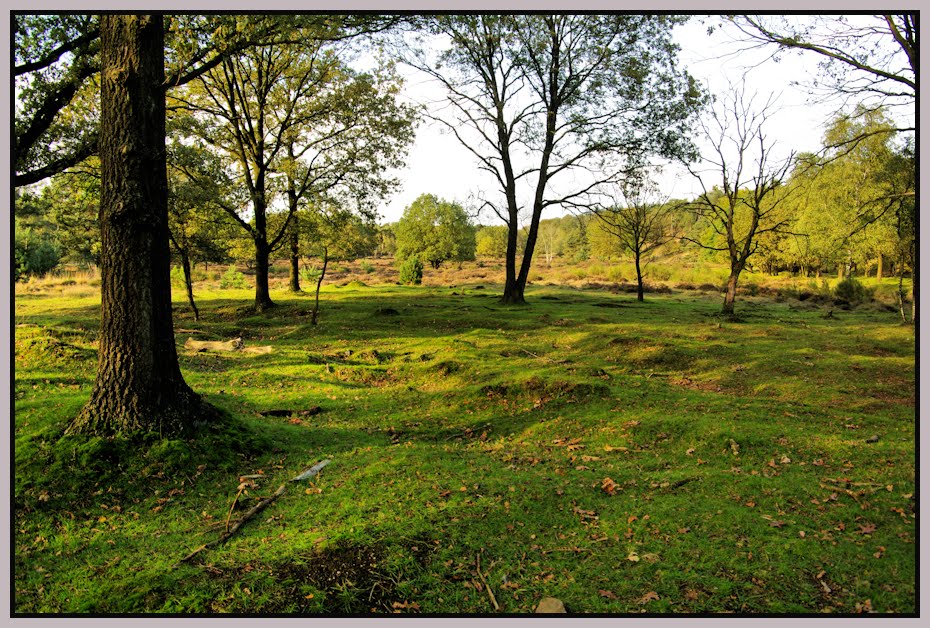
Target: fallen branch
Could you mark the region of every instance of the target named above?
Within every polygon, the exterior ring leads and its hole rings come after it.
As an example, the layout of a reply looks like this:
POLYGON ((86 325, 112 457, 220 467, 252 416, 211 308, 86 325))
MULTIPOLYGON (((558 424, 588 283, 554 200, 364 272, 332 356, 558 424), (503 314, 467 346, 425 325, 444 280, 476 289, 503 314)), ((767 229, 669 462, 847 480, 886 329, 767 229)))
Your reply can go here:
POLYGON ((564 360, 554 360, 546 356, 538 355, 529 351, 525 349, 521 349, 522 352, 532 357, 539 359, 543 359, 553 364, 558 364, 556 365, 568 363, 568 361, 563 359, 564 360))
POLYGON ((291 479, 291 481, 299 481, 304 479, 308 479, 314 477, 323 468, 331 462, 327 459, 318 463, 317 464, 291 479))
POLYGON ((491 602, 497 612, 501 611, 499 605, 490 586, 481 571, 480 566, 480 553, 476 557, 476 569, 477 573, 487 592, 491 602))
POLYGON ((195 550, 175 564, 175 568, 182 563, 188 562, 199 553, 209 548, 220 544, 224 542, 234 535, 243 525, 261 511, 285 492, 286 485, 282 484, 275 492, 274 494, 258 503, 236 522, 236 524, 217 539, 206 544, 195 550))

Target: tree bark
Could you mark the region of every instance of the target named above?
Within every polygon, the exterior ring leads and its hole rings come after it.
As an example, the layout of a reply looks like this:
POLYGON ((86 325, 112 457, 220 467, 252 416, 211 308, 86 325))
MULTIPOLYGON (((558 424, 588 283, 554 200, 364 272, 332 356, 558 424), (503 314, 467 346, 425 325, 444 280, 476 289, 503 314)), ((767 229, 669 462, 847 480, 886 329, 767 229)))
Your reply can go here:
POLYGON ((164 55, 164 23, 161 15, 103 15, 101 20, 101 128, 100 149, 101 171, 101 320, 96 378, 89 401, 67 430, 101 435, 147 432, 175 434, 187 431, 198 422, 216 416, 213 409, 186 385, 178 364, 172 320, 165 136, 164 55))
POLYGON ((882 253, 878 253, 876 276, 877 282, 881 283, 883 276, 883 257, 882 253))
POLYGON ((730 317, 734 316, 734 307, 736 291, 739 275, 742 269, 738 268, 731 268, 731 272, 726 284, 725 297, 722 310, 723 315, 730 317))
POLYGON ((300 293, 301 289, 299 279, 299 236, 296 222, 297 218, 296 213, 292 219, 294 222, 291 226, 291 231, 289 234, 290 256, 290 263, 289 286, 290 291, 296 293, 300 293))
POLYGON ((644 301, 644 290, 640 256, 639 252, 637 251, 634 256, 634 260, 637 279, 637 299, 640 303, 644 301))
POLYGON ((317 324, 319 309, 319 296, 321 285, 327 269, 328 261, 328 249, 324 246, 323 262, 321 272, 317 280, 315 296, 315 303, 311 318, 311 324, 315 325, 317 324))
POLYGON ((269 289, 269 264, 270 248, 267 241, 264 236, 255 235, 254 239, 255 247, 255 283, 256 287, 255 300, 255 308, 257 312, 263 312, 275 305, 270 298, 269 289))
POLYGON ((199 321, 199 311, 195 303, 192 287, 191 266, 189 257, 186 251, 181 251, 180 254, 184 276, 186 292, 189 303, 193 311, 195 319, 199 321))

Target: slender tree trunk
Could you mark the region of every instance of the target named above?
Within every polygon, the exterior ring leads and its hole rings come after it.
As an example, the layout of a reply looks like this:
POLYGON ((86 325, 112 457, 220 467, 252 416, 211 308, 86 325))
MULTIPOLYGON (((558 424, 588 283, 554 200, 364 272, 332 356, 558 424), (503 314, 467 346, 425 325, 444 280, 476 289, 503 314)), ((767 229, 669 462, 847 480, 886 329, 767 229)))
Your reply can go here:
POLYGON ((328 249, 324 247, 323 263, 320 275, 317 280, 315 295, 315 303, 311 318, 311 324, 316 325, 318 320, 319 308, 319 295, 322 282, 324 278, 328 263, 328 249))
POLYGON ((882 281, 883 275, 883 256, 881 252, 878 255, 877 263, 876 278, 879 283, 882 281))
POLYGON ((299 236, 296 223, 297 217, 295 214, 293 217, 294 222, 291 226, 291 231, 289 235, 290 255, 290 264, 289 287, 290 291, 297 293, 301 292, 299 280, 299 236))
POLYGON ((179 251, 182 263, 182 267, 185 281, 185 285, 187 297, 194 314, 195 320, 199 320, 199 311, 196 305, 194 298, 192 286, 191 267, 189 257, 186 251, 179 251))
POLYGON ((640 253, 637 251, 634 255, 634 260, 637 278, 637 301, 644 302, 644 293, 643 278, 641 268, 641 264, 640 253))
POLYGON ((845 266, 845 262, 843 263, 839 263, 837 266, 837 276, 839 281, 842 281, 844 278, 845 266))
POLYGON ((199 422, 218 415, 187 386, 179 369, 172 320, 165 136, 164 57, 164 23, 161 15, 102 15, 100 21, 101 45, 101 130, 99 149, 101 165, 101 318, 97 372, 90 399, 67 430, 102 435, 151 432, 173 434, 184 432, 199 422))

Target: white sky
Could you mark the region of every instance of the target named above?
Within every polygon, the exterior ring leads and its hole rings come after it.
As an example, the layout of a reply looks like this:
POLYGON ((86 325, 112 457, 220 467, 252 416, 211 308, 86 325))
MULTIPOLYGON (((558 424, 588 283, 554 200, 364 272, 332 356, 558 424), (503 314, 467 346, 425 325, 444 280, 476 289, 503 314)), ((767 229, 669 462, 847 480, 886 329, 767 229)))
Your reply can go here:
MULTIPOLYGON (((792 81, 804 82, 815 77, 817 60, 813 55, 785 54, 779 62, 765 59, 770 51, 762 50, 729 55, 739 48, 727 30, 718 28, 709 36, 706 28, 711 24, 719 25, 720 19, 695 17, 683 26, 676 27, 675 36, 681 48, 679 55, 680 67, 685 68, 714 94, 722 95, 745 74, 748 94, 755 92, 763 103, 772 93, 777 96, 778 110, 766 126, 768 135, 776 141, 776 151, 815 151, 820 148, 824 125, 835 112, 831 106, 811 104, 807 91, 791 85, 792 81)), ((416 140, 409 153, 406 169, 400 173, 402 187, 381 210, 381 222, 393 222, 399 219, 405 207, 421 194, 432 193, 448 200, 463 202, 485 185, 488 197, 497 193, 490 181, 479 174, 474 157, 451 135, 442 133, 437 125, 424 121, 419 127, 416 140)), ((405 95, 413 100, 421 101, 440 98, 444 93, 423 75, 407 68, 401 68, 407 80, 405 95)), ((661 177, 662 195, 681 198, 694 196, 700 188, 687 172, 667 172, 661 177)), ((482 216, 482 224, 496 224, 498 219, 492 216, 482 216)), ((559 216, 556 209, 542 218, 559 216)))

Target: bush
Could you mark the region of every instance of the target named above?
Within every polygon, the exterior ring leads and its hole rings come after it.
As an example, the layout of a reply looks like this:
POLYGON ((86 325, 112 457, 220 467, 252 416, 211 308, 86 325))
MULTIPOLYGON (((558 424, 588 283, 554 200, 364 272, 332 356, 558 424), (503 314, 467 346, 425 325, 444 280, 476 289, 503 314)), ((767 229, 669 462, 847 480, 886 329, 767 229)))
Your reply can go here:
POLYGON ((418 285, 422 283, 423 271, 423 265, 419 258, 414 256, 407 259, 401 266, 399 272, 400 280, 401 284, 418 285))
POLYGON ((315 267, 309 268, 304 268, 300 270, 301 281, 308 284, 311 283, 315 284, 318 280, 322 272, 322 270, 315 267))
POLYGON ((853 277, 848 277, 838 283, 834 288, 834 294, 835 298, 853 304, 861 303, 870 300, 872 295, 870 290, 853 277))
POLYGON ((220 289, 226 289, 233 288, 240 289, 244 289, 248 287, 244 274, 236 270, 235 266, 231 265, 221 278, 220 281, 220 289))
POLYGON ((367 261, 360 262, 360 267, 361 271, 367 274, 371 274, 375 271, 375 267, 367 261))
POLYGON ((172 286, 178 287, 182 288, 185 287, 185 282, 184 275, 182 267, 178 266, 175 266, 171 268, 170 278, 172 286))
POLYGON ((45 236, 37 236, 29 229, 23 229, 16 232, 14 258, 15 265, 14 272, 14 279, 19 280, 27 276, 43 277, 50 271, 57 267, 61 258, 61 251, 57 242, 45 236))

